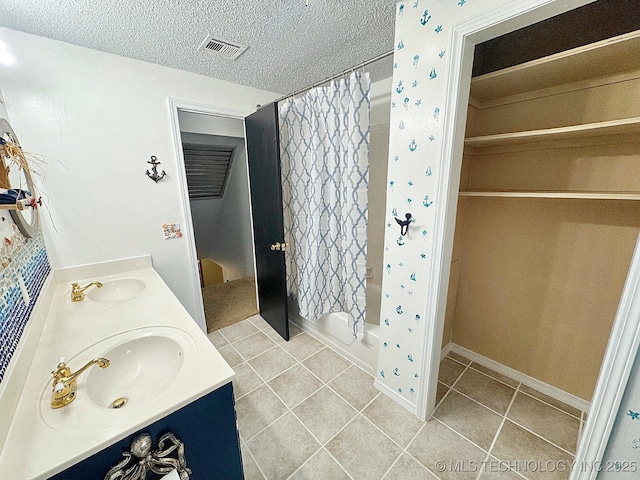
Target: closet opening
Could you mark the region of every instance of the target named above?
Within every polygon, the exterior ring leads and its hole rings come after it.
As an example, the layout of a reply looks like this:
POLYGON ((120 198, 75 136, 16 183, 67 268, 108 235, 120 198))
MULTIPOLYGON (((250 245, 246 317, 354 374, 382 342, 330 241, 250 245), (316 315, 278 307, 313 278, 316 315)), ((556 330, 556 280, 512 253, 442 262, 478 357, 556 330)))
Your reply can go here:
POLYGON ((576 455, 640 231, 640 25, 635 11, 609 30, 630 2, 598 2, 476 46, 468 109, 451 264, 442 339, 442 351, 434 416, 461 413, 463 408, 482 410, 489 422, 495 421, 499 433, 469 432, 482 448, 499 448, 506 437, 520 441, 527 434, 547 444, 550 454, 571 462, 576 455), (585 35, 558 35, 559 43, 549 41, 565 22, 565 32, 584 30, 585 35), (592 21, 603 25, 594 38, 592 28, 583 28, 592 21), (520 48, 525 38, 530 48, 520 48))

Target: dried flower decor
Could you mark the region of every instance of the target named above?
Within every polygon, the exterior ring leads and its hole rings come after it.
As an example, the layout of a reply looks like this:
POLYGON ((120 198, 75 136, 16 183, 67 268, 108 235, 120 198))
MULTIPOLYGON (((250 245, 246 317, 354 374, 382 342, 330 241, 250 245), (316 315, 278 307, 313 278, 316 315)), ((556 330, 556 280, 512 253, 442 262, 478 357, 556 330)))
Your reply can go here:
MULTIPOLYGON (((0 188, 4 188, 8 189, 15 188, 27 190, 34 188, 30 185, 11 185, 9 176, 12 166, 22 171, 26 180, 27 184, 32 183, 33 176, 40 173, 36 168, 45 163, 38 155, 32 154, 24 151, 19 144, 13 141, 5 141, 0 147, 0 156, 3 160, 0 169, 0 188)), ((31 192, 33 196, 36 192, 31 192)))
POLYGON ((10 124, 6 119, 0 117, 0 195, 2 199, 0 208, 8 209, 13 220, 20 230, 22 234, 29 238, 36 234, 38 230, 38 217, 37 210, 42 204, 42 200, 36 191, 33 179, 35 175, 44 176, 41 166, 45 163, 41 156, 23 151, 10 124))

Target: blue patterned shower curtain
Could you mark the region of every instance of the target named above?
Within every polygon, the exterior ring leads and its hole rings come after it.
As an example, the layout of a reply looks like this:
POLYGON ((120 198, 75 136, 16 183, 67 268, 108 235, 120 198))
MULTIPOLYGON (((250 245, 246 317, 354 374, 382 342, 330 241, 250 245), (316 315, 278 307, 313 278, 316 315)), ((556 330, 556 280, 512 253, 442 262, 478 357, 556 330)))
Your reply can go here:
POLYGON ((312 321, 326 313, 342 311, 348 313, 350 332, 361 342, 364 336, 366 280, 367 219, 368 207, 370 81, 368 73, 353 72, 349 78, 334 82, 328 86, 313 89, 300 98, 291 98, 280 105, 280 126, 285 237, 290 243, 286 258, 288 292, 298 303, 301 316, 312 321))

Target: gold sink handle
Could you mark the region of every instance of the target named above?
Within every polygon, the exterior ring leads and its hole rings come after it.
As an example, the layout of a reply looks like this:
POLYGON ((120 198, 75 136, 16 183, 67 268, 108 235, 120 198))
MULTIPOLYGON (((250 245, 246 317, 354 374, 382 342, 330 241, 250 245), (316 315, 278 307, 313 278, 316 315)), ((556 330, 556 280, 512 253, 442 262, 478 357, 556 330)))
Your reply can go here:
POLYGON ((90 287, 94 285, 98 288, 100 288, 103 286, 101 282, 96 281, 89 284, 84 287, 80 287, 79 283, 75 282, 71 284, 72 289, 71 290, 71 302, 81 302, 84 298, 84 291, 90 287))
POLYGON ((66 364, 65 358, 61 357, 56 368, 52 373, 53 377, 52 387, 53 387, 51 406, 54 409, 61 408, 69 404, 74 401, 77 385, 77 377, 90 367, 95 364, 102 368, 107 368, 110 364, 109 360, 101 357, 93 359, 73 374, 70 369, 66 364))

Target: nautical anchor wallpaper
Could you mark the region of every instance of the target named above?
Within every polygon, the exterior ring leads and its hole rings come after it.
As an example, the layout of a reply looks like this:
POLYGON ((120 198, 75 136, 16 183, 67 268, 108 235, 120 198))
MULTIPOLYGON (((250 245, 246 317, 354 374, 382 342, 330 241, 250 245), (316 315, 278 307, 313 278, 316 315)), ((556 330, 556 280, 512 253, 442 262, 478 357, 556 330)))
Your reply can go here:
POLYGON ((407 407, 415 409, 423 359, 426 303, 430 286, 428 281, 432 243, 431 231, 439 204, 437 185, 439 181, 437 163, 442 148, 441 139, 446 108, 445 101, 449 63, 447 48, 449 41, 449 25, 477 14, 484 9, 505 3, 473 0, 414 0, 398 3, 396 7, 396 25, 390 124, 391 132, 388 166, 387 213, 380 336, 380 349, 377 376, 378 383, 400 397, 407 407), (404 218, 407 213, 412 214, 407 235, 402 235, 394 217, 404 218))

